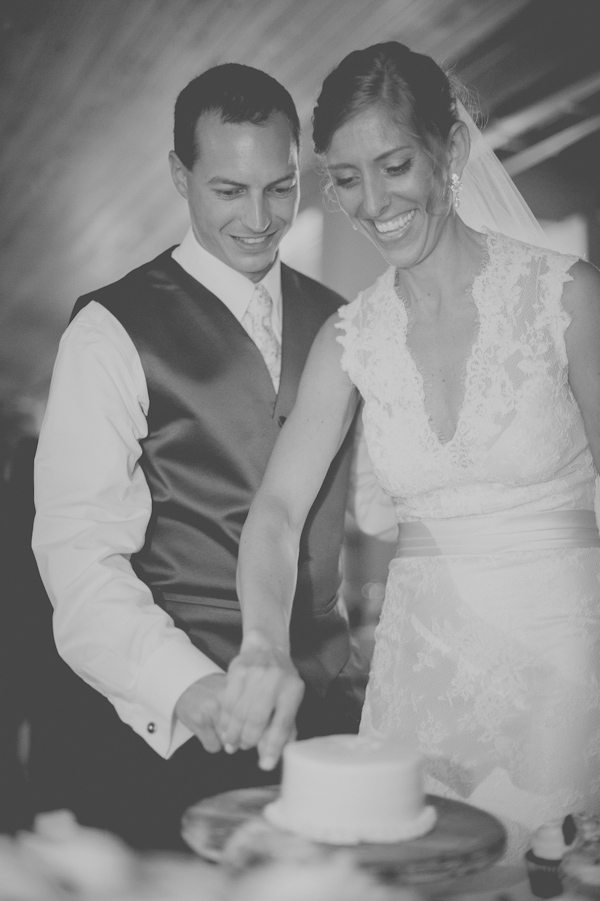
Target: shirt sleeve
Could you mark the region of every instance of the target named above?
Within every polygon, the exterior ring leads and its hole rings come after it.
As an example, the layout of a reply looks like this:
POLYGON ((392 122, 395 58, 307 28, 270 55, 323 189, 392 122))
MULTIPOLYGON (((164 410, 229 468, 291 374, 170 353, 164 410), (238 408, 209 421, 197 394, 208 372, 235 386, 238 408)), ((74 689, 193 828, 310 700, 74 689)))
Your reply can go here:
POLYGON ((396 542, 398 533, 398 526, 393 505, 391 499, 380 486, 372 466, 363 432, 362 423, 359 417, 357 425, 350 478, 350 484, 348 509, 360 531, 383 541, 396 542))
POLYGON ((175 705, 182 692, 200 677, 223 670, 196 648, 162 608, 155 604, 150 590, 134 573, 129 557, 142 548, 151 510, 151 495, 140 464, 141 441, 146 435, 149 400, 143 370, 135 346, 119 322, 101 305, 93 301, 79 313, 64 333, 59 347, 35 462, 35 518, 32 543, 41 576, 54 608, 54 634, 59 653, 75 672, 112 702, 120 718, 145 739, 161 756, 168 757, 193 734, 174 716, 175 705))

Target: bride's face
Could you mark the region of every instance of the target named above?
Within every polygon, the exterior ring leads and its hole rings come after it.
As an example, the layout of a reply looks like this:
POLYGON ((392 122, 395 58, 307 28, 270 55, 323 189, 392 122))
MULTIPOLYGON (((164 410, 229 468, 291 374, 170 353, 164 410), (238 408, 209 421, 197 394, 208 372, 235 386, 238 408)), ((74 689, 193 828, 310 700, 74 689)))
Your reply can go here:
POLYGON ((440 174, 430 154, 425 151, 417 137, 393 118, 385 107, 376 106, 355 115, 335 132, 326 156, 327 166, 340 205, 352 223, 372 241, 389 264, 402 268, 410 268, 425 259, 435 247, 450 210, 449 199, 444 197, 443 183, 448 173, 440 174))

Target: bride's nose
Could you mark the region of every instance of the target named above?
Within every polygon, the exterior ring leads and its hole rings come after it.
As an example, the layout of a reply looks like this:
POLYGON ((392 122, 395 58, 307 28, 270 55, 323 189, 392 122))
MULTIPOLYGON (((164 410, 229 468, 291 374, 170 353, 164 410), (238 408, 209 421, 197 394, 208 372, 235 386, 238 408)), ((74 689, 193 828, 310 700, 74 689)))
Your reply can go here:
POLYGON ((389 206, 389 196, 385 182, 379 177, 376 176, 363 179, 363 193, 361 205, 363 214, 365 218, 377 219, 389 206))

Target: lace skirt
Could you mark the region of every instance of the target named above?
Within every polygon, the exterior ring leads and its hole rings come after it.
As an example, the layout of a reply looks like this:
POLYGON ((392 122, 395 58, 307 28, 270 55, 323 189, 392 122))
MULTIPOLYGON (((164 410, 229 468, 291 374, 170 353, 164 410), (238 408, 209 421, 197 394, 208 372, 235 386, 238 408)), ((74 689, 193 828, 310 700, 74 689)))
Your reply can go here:
POLYGON ((547 820, 575 811, 600 812, 600 548, 590 546, 468 554, 401 556, 392 560, 381 617, 375 635, 375 648, 360 732, 401 736, 425 755, 426 791, 465 801, 490 811, 505 824, 510 838, 505 861, 516 862, 527 848, 531 831, 547 820))

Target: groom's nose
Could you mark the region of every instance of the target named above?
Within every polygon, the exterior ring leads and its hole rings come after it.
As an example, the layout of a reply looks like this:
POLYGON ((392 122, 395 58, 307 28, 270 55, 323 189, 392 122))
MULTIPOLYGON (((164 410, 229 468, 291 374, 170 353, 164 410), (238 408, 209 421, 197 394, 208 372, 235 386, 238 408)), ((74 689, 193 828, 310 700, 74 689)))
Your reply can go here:
POLYGON ((271 215, 269 205, 267 199, 262 195, 250 196, 248 197, 243 216, 243 223, 245 227, 254 232, 259 233, 265 232, 271 222, 271 215))

